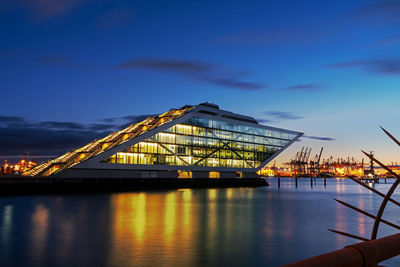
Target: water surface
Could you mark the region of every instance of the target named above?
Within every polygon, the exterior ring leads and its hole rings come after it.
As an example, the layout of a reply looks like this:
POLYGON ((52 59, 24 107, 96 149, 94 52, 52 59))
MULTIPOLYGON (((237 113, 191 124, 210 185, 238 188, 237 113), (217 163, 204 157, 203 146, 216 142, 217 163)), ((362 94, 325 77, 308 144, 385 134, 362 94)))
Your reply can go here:
MULTIPOLYGON (((311 188, 309 179, 300 180, 297 189, 293 180, 282 179, 278 189, 277 178, 270 178, 270 187, 256 188, 201 189, 187 189, 168 191, 81 195, 50 195, 7 197, 0 197, 0 266, 246 266, 277 266, 344 247, 358 241, 331 233, 326 229, 331 228, 366 237, 370 236, 373 224, 373 220, 336 203, 333 198, 342 199, 375 215, 383 199, 351 181, 340 179, 329 179, 325 188, 322 178, 311 188)), ((389 203, 383 218, 400 225, 399 208, 389 203)), ((397 233, 391 228, 383 225, 380 229, 379 236, 397 233)), ((376 189, 386 192, 390 185, 388 180, 388 184, 375 184, 376 189)), ((387 262, 385 266, 400 265, 400 260, 395 258, 387 262)))

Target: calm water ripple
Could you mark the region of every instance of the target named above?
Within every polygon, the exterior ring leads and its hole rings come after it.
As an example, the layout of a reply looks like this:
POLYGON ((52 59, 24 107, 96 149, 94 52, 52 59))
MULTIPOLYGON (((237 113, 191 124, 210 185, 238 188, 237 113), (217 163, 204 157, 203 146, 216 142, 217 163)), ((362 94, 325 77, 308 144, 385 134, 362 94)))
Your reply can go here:
MULTIPOLYGON (((81 195, 49 195, 0 198, 0 266, 246 266, 276 266, 341 248, 357 241, 331 233, 326 229, 331 228, 367 237, 371 234, 373 220, 337 204, 332 198, 342 199, 375 215, 383 199, 351 181, 340 179, 329 179, 325 188, 321 179, 311 188, 309 179, 300 180, 297 189, 293 180, 281 179, 281 187, 277 188, 277 178, 270 178, 271 186, 262 188, 194 189, 171 191, 81 195)), ((399 208, 389 203, 383 217, 400 225, 399 208)), ((379 237, 395 233, 394 229, 381 224, 379 237)), ((395 258, 386 262, 386 266, 400 266, 400 260, 395 258)), ((387 184, 375 184, 376 189, 386 192, 391 185, 387 184)), ((393 197, 399 199, 398 190, 393 197)))

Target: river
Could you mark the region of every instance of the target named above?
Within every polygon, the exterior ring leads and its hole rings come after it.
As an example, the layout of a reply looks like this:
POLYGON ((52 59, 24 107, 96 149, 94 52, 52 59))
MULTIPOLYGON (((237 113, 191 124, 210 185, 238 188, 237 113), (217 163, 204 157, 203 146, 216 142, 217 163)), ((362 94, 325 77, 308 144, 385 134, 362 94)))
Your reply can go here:
MULTIPOLYGON (((383 199, 349 180, 329 178, 325 187, 321 178, 311 188, 310 179, 300 179, 297 189, 293 180, 282 178, 279 189, 276 178, 268 178, 270 186, 257 188, 192 189, 104 194, 44 195, 0 197, 0 266, 226 266, 277 266, 344 247, 358 241, 328 232, 330 228, 366 237, 370 236, 373 224, 373 220, 335 202, 334 197, 343 200, 375 215, 383 199)), ((383 218, 400 225, 399 207, 389 203, 383 218)), ((394 229, 381 224, 378 237, 396 233, 394 229)), ((387 191, 392 181, 386 184, 382 181, 375 188, 383 192, 387 191)), ((386 262, 384 266, 399 266, 400 261, 397 257, 386 262)), ((397 190, 393 198, 400 198, 397 190)))

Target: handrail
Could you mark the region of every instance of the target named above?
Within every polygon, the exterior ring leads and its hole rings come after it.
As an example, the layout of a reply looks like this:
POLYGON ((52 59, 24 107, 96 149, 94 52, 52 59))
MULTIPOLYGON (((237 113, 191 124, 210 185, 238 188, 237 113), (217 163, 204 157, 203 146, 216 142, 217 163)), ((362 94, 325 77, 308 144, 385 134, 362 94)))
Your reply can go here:
POLYGON ((357 243, 335 251, 309 258, 281 266, 284 267, 301 267, 305 266, 310 267, 318 267, 322 266, 327 267, 368 267, 377 266, 378 263, 386 260, 400 254, 400 234, 396 234, 378 239, 357 243))

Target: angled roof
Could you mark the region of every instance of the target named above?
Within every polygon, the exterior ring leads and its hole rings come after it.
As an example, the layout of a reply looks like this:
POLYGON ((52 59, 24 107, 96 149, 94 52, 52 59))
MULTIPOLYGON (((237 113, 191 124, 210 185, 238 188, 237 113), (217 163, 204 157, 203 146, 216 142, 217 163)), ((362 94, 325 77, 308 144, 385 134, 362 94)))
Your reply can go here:
POLYGON ((70 151, 55 159, 47 161, 24 173, 22 175, 31 176, 49 175, 57 173, 74 166, 84 161, 132 139, 171 121, 182 116, 195 107, 187 105, 179 109, 173 109, 160 115, 149 117, 138 123, 134 123, 119 131, 114 132, 99 140, 94 140, 88 144, 80 148, 70 151))

